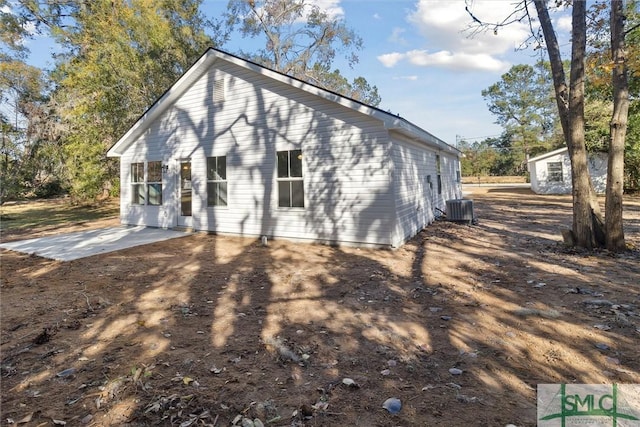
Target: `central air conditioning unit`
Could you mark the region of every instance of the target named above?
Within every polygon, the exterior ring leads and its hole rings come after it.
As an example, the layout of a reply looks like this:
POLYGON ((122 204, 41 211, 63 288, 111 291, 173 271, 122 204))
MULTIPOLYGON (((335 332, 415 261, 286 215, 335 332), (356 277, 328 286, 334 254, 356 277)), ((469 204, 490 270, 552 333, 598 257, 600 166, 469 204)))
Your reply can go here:
POLYGON ((474 219, 473 206, 473 201, 466 199, 452 199, 446 201, 446 216, 447 220, 451 221, 460 222, 465 222, 469 224, 473 223, 474 219))

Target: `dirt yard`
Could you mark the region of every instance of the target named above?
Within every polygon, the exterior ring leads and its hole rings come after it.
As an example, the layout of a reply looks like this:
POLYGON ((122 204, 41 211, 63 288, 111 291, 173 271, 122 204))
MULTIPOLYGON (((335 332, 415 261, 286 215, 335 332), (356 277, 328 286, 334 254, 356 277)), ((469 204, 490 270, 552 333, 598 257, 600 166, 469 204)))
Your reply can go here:
MULTIPOLYGON (((559 228, 570 226, 570 198, 563 196, 535 196, 527 190, 474 188, 471 197, 480 223, 472 226, 437 221, 397 251, 329 247, 271 240, 266 248, 254 240, 200 234, 70 262, 57 262, 2 250, 1 274, 1 425, 66 426, 232 426, 535 426, 537 383, 640 383, 640 198, 626 199, 626 232, 631 251, 622 255, 579 252, 562 247, 559 228), (403 407, 395 415, 382 408, 387 398, 399 398, 403 407)), ((3 240, 27 237, 7 232, 3 240)))

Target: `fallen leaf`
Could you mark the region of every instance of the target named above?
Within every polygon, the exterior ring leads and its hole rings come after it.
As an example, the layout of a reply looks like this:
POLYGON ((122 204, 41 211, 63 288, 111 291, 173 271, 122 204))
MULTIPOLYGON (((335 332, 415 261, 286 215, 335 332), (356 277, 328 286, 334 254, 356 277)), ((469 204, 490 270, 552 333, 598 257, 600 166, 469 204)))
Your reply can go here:
POLYGON ((32 412, 24 417, 18 421, 17 420, 17 424, 22 424, 30 422, 33 418, 34 412, 32 412))

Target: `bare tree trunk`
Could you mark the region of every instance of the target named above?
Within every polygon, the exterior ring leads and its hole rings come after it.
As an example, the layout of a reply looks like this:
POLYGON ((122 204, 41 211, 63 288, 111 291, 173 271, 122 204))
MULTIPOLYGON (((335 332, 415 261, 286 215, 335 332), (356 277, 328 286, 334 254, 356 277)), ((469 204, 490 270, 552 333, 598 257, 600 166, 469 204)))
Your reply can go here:
POLYGON ((614 99, 614 109, 610 126, 610 139, 607 178, 605 211, 606 225, 606 248, 612 251, 622 251, 626 249, 623 227, 623 204, 624 160, 624 151, 629 105, 629 99, 625 45, 624 20, 624 2, 620 0, 611 0, 611 20, 610 25, 612 58, 614 66, 612 76, 614 99))
POLYGON ((561 55, 559 46, 547 8, 547 2, 544 0, 535 0, 535 4, 538 16, 542 27, 551 67, 558 110, 565 141, 568 143, 570 138, 569 127, 569 89, 566 83, 566 79, 561 55))
POLYGON ((560 119, 572 166, 573 210, 572 242, 579 247, 590 248, 604 244, 604 233, 601 213, 591 181, 587 165, 587 154, 584 133, 584 65, 586 46, 586 4, 582 1, 574 2, 572 13, 572 54, 570 80, 570 88, 567 87, 560 51, 545 0, 535 0, 535 5, 546 42, 550 61, 560 119))
POLYGON ((584 64, 586 48, 586 2, 579 1, 573 3, 572 16, 572 52, 570 78, 569 114, 570 136, 568 144, 571 157, 573 193, 573 231, 576 244, 581 247, 592 248, 596 246, 596 241, 592 217, 591 194, 591 186, 588 168, 584 129, 584 79, 585 75, 584 64))

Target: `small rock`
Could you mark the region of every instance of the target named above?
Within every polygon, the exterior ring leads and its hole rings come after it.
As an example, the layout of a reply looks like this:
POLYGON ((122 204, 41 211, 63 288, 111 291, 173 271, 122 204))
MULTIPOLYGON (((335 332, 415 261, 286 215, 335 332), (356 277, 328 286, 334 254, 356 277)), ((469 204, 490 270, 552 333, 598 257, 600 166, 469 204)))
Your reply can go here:
POLYGON ((533 286, 533 288, 541 288, 547 285, 545 284, 547 283, 541 282, 538 283, 533 286))
POLYGON ((251 419, 247 418, 243 418, 241 424, 242 427, 255 427, 255 425, 253 421, 251 419))
POLYGON ((601 350, 609 350, 610 348, 607 344, 603 343, 597 343, 596 342, 595 347, 601 350))
POLYGON ((461 375, 463 372, 463 370, 456 368, 450 368, 449 371, 450 374, 455 375, 461 375))
POLYGON ((611 327, 607 325, 603 324, 595 324, 597 325, 593 325, 593 327, 600 330, 607 331, 611 329, 611 327))
POLYGON ((429 307, 429 310, 434 313, 437 312, 442 311, 442 308, 440 307, 429 307))
POLYGON ((617 358, 607 356, 605 359, 608 363, 613 363, 611 364, 619 365, 620 364, 620 360, 617 358))
POLYGON ((624 313, 616 312, 615 317, 616 324, 617 323, 622 326, 628 326, 632 324, 624 313))
POLYGON ((264 427, 264 424, 260 419, 256 418, 253 421, 254 427, 264 427))
POLYGON ((390 370, 389 369, 384 369, 386 370, 382 370, 380 373, 384 376, 388 376, 390 374, 390 370))
POLYGON ((359 388, 359 386, 353 379, 349 378, 343 378, 342 383, 348 387, 359 388))
POLYGON ((450 316, 441 316, 441 319, 445 321, 447 321, 451 320, 452 317, 450 316))
POLYGON ((476 397, 468 396, 463 394, 458 394, 456 397, 457 400, 462 403, 474 403, 479 399, 476 397))
POLYGON ((56 374, 57 377, 64 378, 74 375, 77 371, 75 368, 68 368, 70 369, 66 369, 56 374))
POLYGON ((93 415, 89 414, 87 415, 81 419, 81 423, 83 424, 87 424, 92 421, 93 417, 93 415))
POLYGON ((383 403, 382 407, 388 411, 389 413, 394 414, 399 413, 402 407, 402 405, 400 399, 396 398, 389 398, 383 403))
POLYGON ((389 359, 387 363, 389 367, 395 367, 397 365, 397 361, 392 359, 390 361, 389 359))
POLYGON ((583 301, 583 304, 587 305, 602 306, 612 306, 613 304, 611 301, 602 299, 591 299, 583 301))

